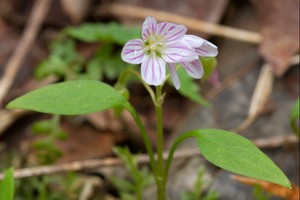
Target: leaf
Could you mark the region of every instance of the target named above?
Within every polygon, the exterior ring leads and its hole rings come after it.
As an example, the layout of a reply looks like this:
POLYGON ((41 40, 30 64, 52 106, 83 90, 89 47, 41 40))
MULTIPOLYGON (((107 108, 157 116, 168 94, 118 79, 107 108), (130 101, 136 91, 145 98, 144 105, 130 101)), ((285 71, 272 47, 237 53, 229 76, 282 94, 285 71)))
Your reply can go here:
POLYGON ((82 66, 84 62, 84 58, 76 51, 76 45, 74 40, 62 38, 58 38, 57 41, 53 42, 50 47, 51 51, 50 56, 39 64, 35 70, 35 76, 39 79, 41 79, 49 75, 54 74, 63 77, 68 75, 72 72, 80 71, 82 66))
POLYGON ((78 27, 70 27, 66 29, 65 28, 65 33, 70 36, 79 40, 86 42, 93 42, 106 41, 115 43, 120 45, 124 45, 127 41, 132 39, 139 38, 140 36, 140 28, 136 27, 127 27, 120 24, 115 23, 111 22, 112 23, 86 23, 78 27))
POLYGON ((79 80, 75 81, 70 81, 51 85, 35 90, 20 97, 14 100, 7 105, 7 108, 13 109, 14 108, 30 110, 46 113, 56 114, 63 115, 77 115, 84 114, 101 111, 119 106, 124 106, 128 103, 119 92, 112 87, 102 82, 91 80, 79 80))
MULTIPOLYGON (((200 88, 198 84, 195 82, 193 78, 188 75, 185 71, 183 67, 179 67, 179 68, 177 71, 181 84, 181 86, 179 90, 178 91, 181 95, 188 98, 196 103, 200 104, 204 106, 209 107, 212 105, 204 99, 200 94, 199 92, 200 88)), ((170 81, 169 82, 170 84, 170 81)))
POLYGON ((291 188, 290 182, 281 170, 262 152, 249 140, 237 134, 228 131, 213 129, 206 129, 202 130, 197 130, 186 133, 191 134, 197 139, 197 144, 200 151, 207 160, 217 166, 226 170, 242 175, 258 179, 267 181, 281 185, 288 188, 291 188))
POLYGON ((3 179, 0 183, 0 199, 7 200, 13 200, 14 194, 14 178, 13 174, 14 172, 13 168, 9 168, 9 169, 5 171, 5 175, 3 179))
POLYGON ((116 188, 121 192, 130 193, 134 192, 134 185, 130 182, 124 179, 117 177, 110 177, 109 179, 116 188))
POLYGON ((200 57, 201 62, 204 70, 204 74, 202 78, 203 81, 205 81, 209 79, 213 73, 217 65, 217 61, 215 57, 200 57))
POLYGON ((300 99, 298 98, 293 107, 290 115, 290 124, 292 129, 298 136, 299 138, 300 136, 299 126, 300 110, 300 99))
POLYGON ((50 133, 53 128, 53 124, 51 120, 43 120, 35 122, 32 126, 32 132, 36 134, 44 134, 46 135, 50 133))

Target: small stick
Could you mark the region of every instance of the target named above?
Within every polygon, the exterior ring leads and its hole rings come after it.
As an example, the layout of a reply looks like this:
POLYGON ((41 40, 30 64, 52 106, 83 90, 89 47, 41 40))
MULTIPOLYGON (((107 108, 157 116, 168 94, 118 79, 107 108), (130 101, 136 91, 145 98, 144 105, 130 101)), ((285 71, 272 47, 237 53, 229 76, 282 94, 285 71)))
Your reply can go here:
MULTIPOLYGON (((240 124, 236 127, 232 129, 232 131, 237 132, 244 130, 252 124, 263 110, 271 94, 272 90, 274 75, 271 64, 267 63, 262 66, 262 67, 256 86, 251 100, 250 107, 249 109, 247 118, 240 124)), ((290 59, 289 64, 290 65, 294 65, 299 64, 299 55, 295 55, 290 59)))
POLYGON ((29 49, 35 39, 38 32, 50 6, 51 0, 36 0, 33 8, 27 25, 25 30, 14 51, 12 56, 7 63, 5 71, 3 76, 0 82, 0 104, 3 100, 3 99, 11 86, 21 65, 29 51, 29 49))
POLYGON ((154 16, 157 20, 161 21, 165 21, 174 22, 179 24, 183 24, 189 28, 190 30, 198 32, 202 32, 222 37, 233 39, 250 43, 258 44, 263 40, 260 34, 256 32, 242 30, 237 28, 232 28, 227 26, 219 25, 207 22, 197 19, 167 12, 150 9, 141 7, 126 5, 124 4, 114 3, 100 9, 98 13, 105 14, 110 14, 115 16, 130 17, 135 18, 144 19, 148 16, 154 16))
MULTIPOLYGON (((46 175, 66 172, 71 171, 78 171, 89 170, 103 167, 112 166, 119 166, 124 164, 122 160, 118 158, 106 158, 104 159, 94 159, 81 161, 77 161, 69 163, 58 165, 54 165, 38 167, 19 169, 15 170, 14 175, 15 178, 24 178, 28 177, 46 175)), ((263 148, 272 148, 290 144, 295 144, 299 142, 297 137, 291 133, 290 135, 278 136, 273 137, 266 139, 258 139, 253 141, 258 147, 263 148)), ((200 156, 199 150, 194 148, 191 149, 179 150, 174 154, 174 159, 185 159, 190 158, 196 156, 200 156)), ((147 154, 139 154, 137 157, 137 162, 140 164, 145 164, 149 163, 149 158, 147 154)), ((163 157, 165 161, 168 157, 168 152, 164 152, 163 157)), ((2 180, 4 176, 3 172, 0 176, 0 180, 2 180)))

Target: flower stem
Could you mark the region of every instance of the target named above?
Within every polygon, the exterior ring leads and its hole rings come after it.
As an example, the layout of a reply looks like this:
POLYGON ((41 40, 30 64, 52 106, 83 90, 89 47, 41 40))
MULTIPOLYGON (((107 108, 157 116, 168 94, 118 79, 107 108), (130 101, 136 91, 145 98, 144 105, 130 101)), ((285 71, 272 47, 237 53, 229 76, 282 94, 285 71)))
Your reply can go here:
POLYGON ((156 180, 157 186, 157 199, 160 200, 164 200, 165 198, 165 192, 166 186, 164 170, 163 151, 163 126, 162 113, 162 109, 163 97, 161 93, 162 87, 157 85, 156 90, 156 96, 154 104, 155 104, 156 117, 156 121, 157 151, 157 176, 156 180))
POLYGON ((124 105, 126 109, 130 112, 134 119, 138 127, 139 128, 143 138, 145 145, 147 153, 149 156, 150 160, 150 164, 154 174, 155 179, 156 179, 157 169, 156 162, 154 157, 154 153, 152 147, 149 136, 148 135, 145 128, 142 123, 140 118, 136 111, 130 103, 126 103, 128 104, 124 105))

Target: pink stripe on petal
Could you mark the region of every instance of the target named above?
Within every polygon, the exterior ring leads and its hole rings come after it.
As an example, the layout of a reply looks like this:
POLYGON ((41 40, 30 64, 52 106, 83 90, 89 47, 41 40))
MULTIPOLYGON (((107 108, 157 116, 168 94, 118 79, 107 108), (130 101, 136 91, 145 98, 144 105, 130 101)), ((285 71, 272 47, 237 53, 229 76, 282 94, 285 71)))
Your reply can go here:
POLYGON ((142 26, 142 38, 144 41, 150 36, 148 35, 152 35, 155 34, 157 26, 157 22, 156 22, 155 18, 151 17, 147 17, 144 22, 142 26))
POLYGON ((150 56, 146 55, 144 60, 141 65, 141 72, 142 78, 147 84, 157 86, 162 84, 165 78, 166 71, 165 66, 165 62, 160 58, 154 56, 150 56))
POLYGON ((176 71, 176 64, 174 63, 168 63, 168 67, 171 78, 172 81, 174 85, 177 90, 180 88, 180 81, 176 71))
POLYGON ((187 28, 185 26, 181 25, 176 25, 175 27, 171 27, 171 29, 167 32, 166 33, 164 37, 165 41, 168 42, 177 42, 175 41, 182 39, 185 34, 187 30, 187 28))
POLYGON ((167 33, 168 35, 168 32, 172 30, 176 25, 171 23, 165 22, 160 22, 162 23, 158 23, 157 27, 156 34, 162 36, 164 38, 167 33))
POLYGON ((181 42, 179 42, 172 44, 166 44, 166 48, 163 53, 162 58, 167 62, 181 62, 190 61, 194 60, 198 58, 198 56, 194 50, 194 49, 188 46, 183 42, 179 41, 181 42))
POLYGON ((194 49, 196 50, 195 51, 201 56, 212 57, 217 56, 218 52, 218 47, 211 43, 207 41, 203 41, 205 42, 199 47, 194 49))
POLYGON ((133 64, 139 64, 143 61, 144 55, 143 48, 144 42, 140 39, 135 39, 127 42, 123 48, 121 53, 121 57, 123 61, 133 64))
POLYGON ((202 77, 204 73, 202 65, 199 59, 198 59, 196 60, 195 60, 191 62, 184 62, 180 63, 185 69, 189 75, 193 77, 194 78, 198 79, 202 78, 202 77))

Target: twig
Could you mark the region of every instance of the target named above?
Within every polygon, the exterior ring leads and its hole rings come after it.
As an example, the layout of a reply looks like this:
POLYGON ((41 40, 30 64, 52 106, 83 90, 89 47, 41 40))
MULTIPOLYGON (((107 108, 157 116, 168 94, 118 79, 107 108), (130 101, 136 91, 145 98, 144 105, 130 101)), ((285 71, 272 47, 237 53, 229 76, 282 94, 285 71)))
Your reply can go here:
POLYGON ((29 49, 35 39, 37 34, 50 6, 51 0, 36 0, 33 8, 27 25, 25 30, 14 51, 12 56, 7 63, 5 72, 0 82, 0 103, 2 102, 4 97, 8 91, 12 84, 14 80, 16 75, 19 70, 24 59, 29 51, 29 49))
POLYGON ((253 143, 257 145, 259 148, 263 149, 270 148, 274 148, 283 146, 287 145, 294 144, 298 143, 299 141, 298 137, 294 134, 288 134, 290 135, 286 135, 274 136, 269 138, 263 139, 257 139, 253 140, 253 143))
MULTIPOLYGON (((123 161, 118 158, 106 158, 104 159, 94 159, 81 161, 77 161, 69 163, 59 165, 55 165, 38 167, 27 168, 15 170, 14 177, 17 178, 24 178, 28 177, 46 175, 66 172, 73 171, 78 171, 89 170, 103 167, 112 166, 116 166, 123 165, 123 161)), ((265 139, 260 139, 252 141, 259 147, 262 148, 270 148, 279 147, 285 145, 294 144, 299 142, 298 138, 294 135, 289 135, 285 136, 278 136, 265 139)), ((174 155, 174 159, 185 159, 190 158, 196 156, 200 156, 198 149, 186 149, 184 150, 178 150, 174 155)), ((137 156, 137 162, 140 164, 145 164, 149 163, 149 159, 147 154, 141 154, 137 156)), ((168 152, 164 152, 163 157, 165 161, 168 156, 168 152)), ((0 176, 0 180, 3 179, 4 174, 2 173, 0 176)))
POLYGON ((217 36, 224 37, 241 41, 257 44, 261 42, 262 38, 260 34, 255 32, 243 30, 215 24, 207 22, 197 19, 189 17, 184 17, 184 16, 156 10, 122 4, 114 3, 116 4, 111 4, 106 7, 99 8, 99 14, 110 14, 116 16, 129 17, 143 19, 149 16, 155 16, 156 19, 160 21, 165 21, 174 22, 179 24, 183 24, 189 28, 190 30, 198 32, 202 32, 210 34, 217 36))
POLYGON ((237 132, 239 132, 245 129, 254 122, 258 115, 263 111, 264 107, 268 100, 272 90, 274 75, 272 70, 272 66, 268 63, 264 65, 263 65, 252 97, 249 110, 248 113, 248 117, 237 127, 233 129, 232 130, 232 131, 237 132))
MULTIPOLYGON (((250 106, 247 117, 241 124, 236 127, 232 129, 232 131, 237 132, 244 130, 252 124, 263 110, 272 91, 272 87, 273 83, 274 75, 271 64, 267 63, 263 65, 263 66, 254 91, 251 101, 250 106)), ((289 64, 290 65, 300 64, 299 63, 299 55, 295 55, 290 59, 289 64)))
MULTIPOLYGON (((116 166, 123 165, 123 161, 121 159, 117 158, 107 158, 103 159, 94 159, 81 161, 77 161, 69 163, 59 165, 55 165, 38 167, 27 168, 16 170, 15 169, 14 176, 16 178, 23 178, 35 176, 45 175, 65 172, 70 171, 78 171, 94 169, 109 166, 116 166)), ((199 154, 199 150, 197 149, 193 149, 191 150, 184 150, 176 152, 174 156, 174 159, 186 158, 196 156, 194 155, 199 154)), ((147 154, 142 154, 138 155, 137 160, 139 164, 145 164, 149 163, 149 158, 147 154)), ((168 154, 166 151, 163 156, 166 161, 168 154)), ((3 178, 4 174, 0 174, 0 180, 3 178)))

